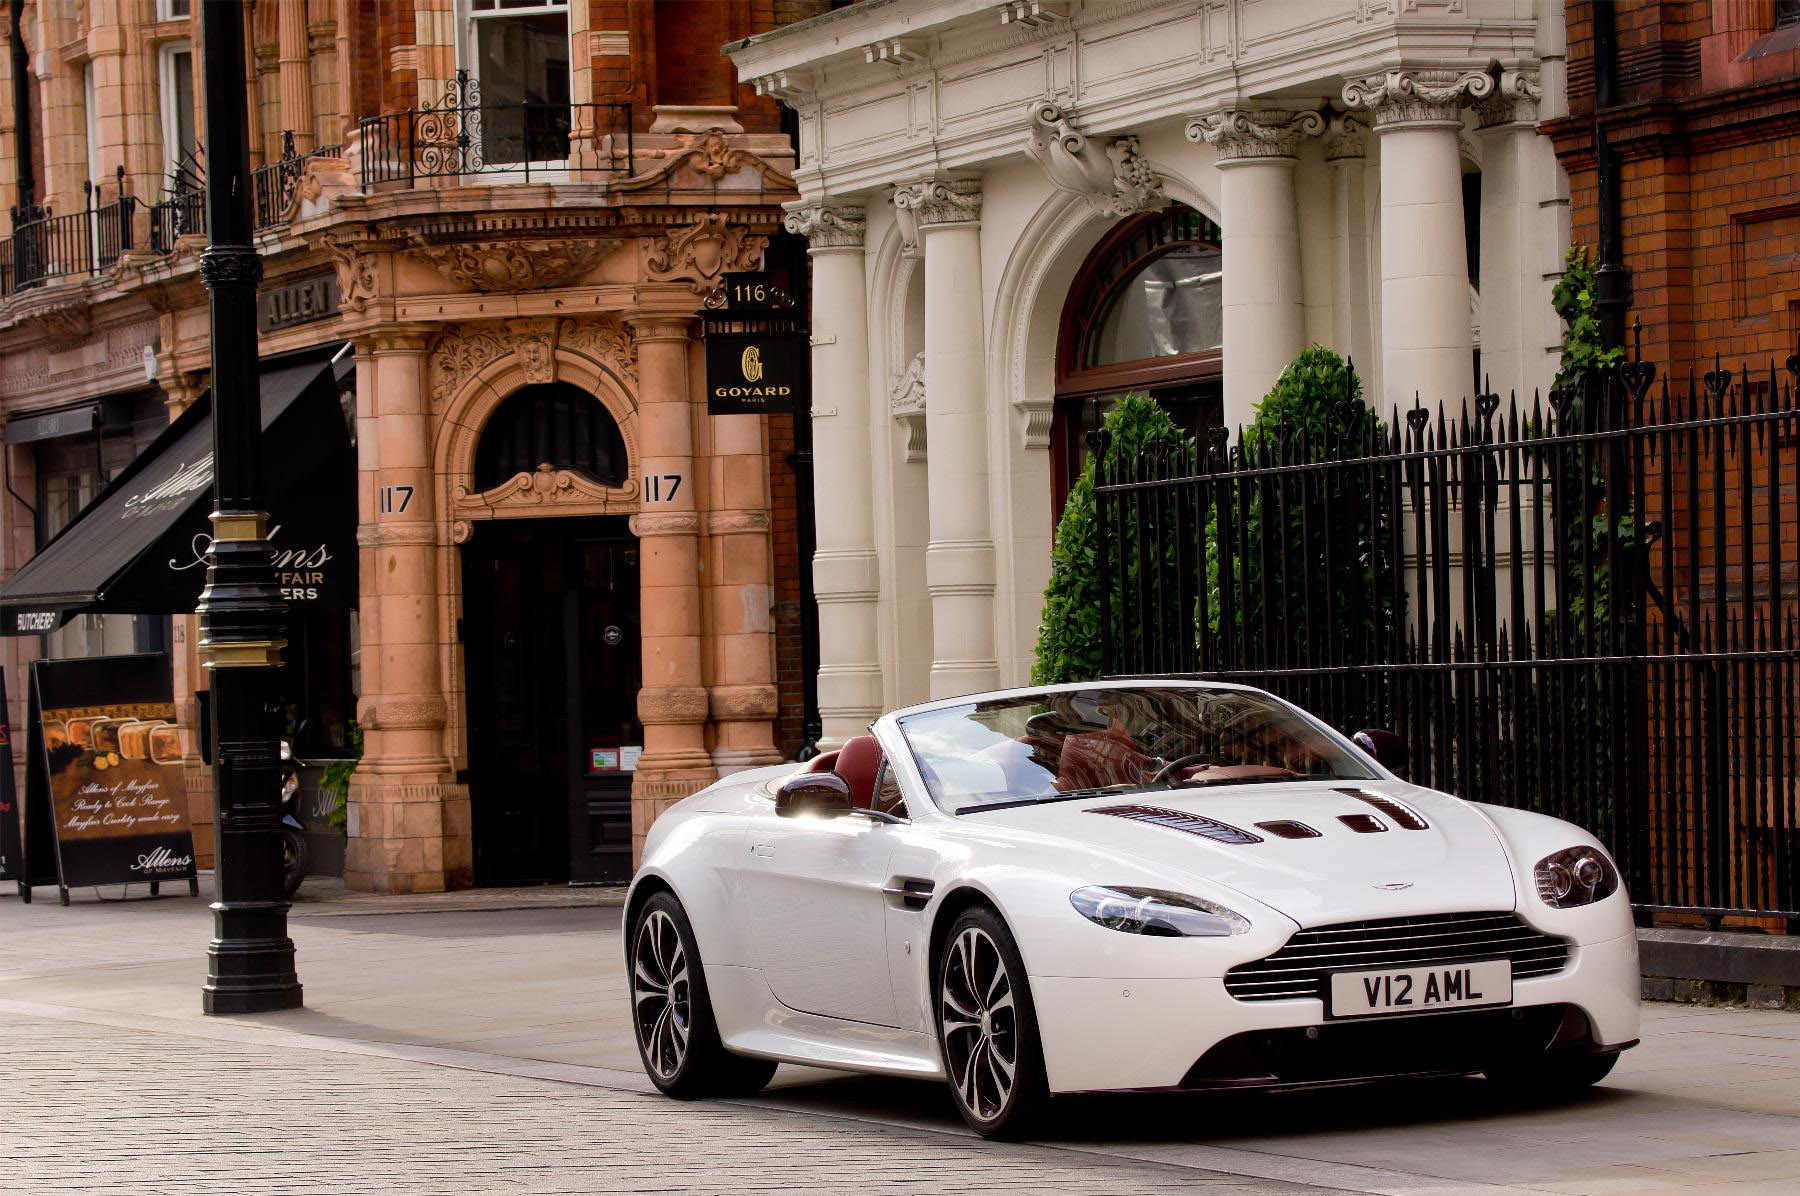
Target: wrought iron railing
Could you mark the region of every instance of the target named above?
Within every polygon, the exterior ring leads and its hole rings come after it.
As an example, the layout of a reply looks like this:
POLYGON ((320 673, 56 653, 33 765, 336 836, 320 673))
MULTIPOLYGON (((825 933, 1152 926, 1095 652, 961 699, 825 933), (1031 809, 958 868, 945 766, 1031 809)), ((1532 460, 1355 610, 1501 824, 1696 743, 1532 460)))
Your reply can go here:
POLYGON ((90 181, 83 184, 83 208, 57 216, 49 206, 32 204, 11 209, 13 232, 0 256, 0 295, 8 295, 63 277, 97 274, 111 268, 123 252, 132 248, 137 199, 124 193, 125 173, 121 166, 115 176, 113 200, 100 203, 101 190, 90 181))
POLYGON ((294 133, 290 130, 282 133, 283 154, 279 159, 256 169, 253 173, 254 214, 255 228, 259 231, 279 226, 289 221, 296 191, 307 161, 312 158, 341 156, 344 147, 339 144, 318 146, 301 155, 295 150, 294 133))
POLYGON ((180 189, 150 207, 149 246, 155 253, 166 254, 172 252, 179 237, 191 234, 204 235, 207 231, 204 192, 197 190, 180 189))
POLYGON ((481 98, 479 81, 460 69, 437 102, 359 120, 362 181, 365 188, 401 182, 409 186, 422 179, 453 179, 500 174, 564 178, 572 171, 629 175, 633 153, 632 108, 630 102, 552 103, 529 102, 489 103, 481 98))
POLYGON ((1106 437, 1093 436, 1102 672, 1196 674, 1257 685, 1301 703, 1343 730, 1391 727, 1411 746, 1411 780, 1475 799, 1540 810, 1591 827, 1615 853, 1640 911, 1772 920, 1800 930, 1800 567, 1800 353, 1757 374, 1715 366, 1700 379, 1652 393, 1653 366, 1631 361, 1601 389, 1523 408, 1487 393, 1460 414, 1420 408, 1382 420, 1348 395, 1323 433, 1294 428, 1231 445, 1226 432, 1108 458, 1106 437))

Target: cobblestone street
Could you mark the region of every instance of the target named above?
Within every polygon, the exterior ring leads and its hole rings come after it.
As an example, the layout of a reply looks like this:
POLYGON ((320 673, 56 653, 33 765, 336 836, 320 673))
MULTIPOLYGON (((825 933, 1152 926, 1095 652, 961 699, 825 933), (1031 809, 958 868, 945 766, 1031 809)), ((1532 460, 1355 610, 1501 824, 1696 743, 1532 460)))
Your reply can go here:
POLYGON ((624 1026, 617 921, 610 895, 575 891, 301 901, 291 917, 308 1008, 266 1016, 206 1019, 198 1011, 210 919, 203 899, 101 902, 87 889, 67 908, 0 897, 0 1039, 11 1101, 0 1128, 6 1192, 738 1192, 781 1189, 865 1194, 969 1189, 1126 1193, 1203 1187, 1237 1193, 1373 1192, 1393 1196, 1522 1193, 1792 1193, 1800 1182, 1800 1015, 1647 1005, 1644 1042, 1592 1096, 1564 1106, 1506 1108, 1474 1079, 1226 1098, 1092 1098, 1065 1105, 1042 1143, 996 1146, 967 1135, 940 1086, 783 1068, 770 1091, 752 1101, 682 1105, 649 1093, 624 1026))

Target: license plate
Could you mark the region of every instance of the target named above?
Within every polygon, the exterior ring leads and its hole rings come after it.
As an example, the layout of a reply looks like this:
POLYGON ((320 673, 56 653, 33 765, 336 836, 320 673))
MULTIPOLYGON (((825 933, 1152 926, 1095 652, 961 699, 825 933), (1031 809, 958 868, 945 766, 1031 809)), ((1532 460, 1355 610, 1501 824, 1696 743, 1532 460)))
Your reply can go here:
POLYGON ((1508 959, 1388 970, 1335 973, 1330 980, 1330 1016, 1341 1018, 1427 1012, 1460 1007, 1511 1004, 1511 963, 1508 959))

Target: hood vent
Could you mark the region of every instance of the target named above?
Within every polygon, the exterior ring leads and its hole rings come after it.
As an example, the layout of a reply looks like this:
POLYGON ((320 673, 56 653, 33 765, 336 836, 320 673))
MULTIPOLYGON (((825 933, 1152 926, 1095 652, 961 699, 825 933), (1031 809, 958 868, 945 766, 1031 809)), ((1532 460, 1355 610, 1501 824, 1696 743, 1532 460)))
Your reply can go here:
POLYGON ((1338 820, 1355 832, 1362 833, 1379 833, 1386 832, 1389 828, 1379 818, 1369 814, 1340 815, 1338 820))
POLYGON ((1233 845, 1248 845, 1262 842, 1261 837, 1204 816, 1160 807, 1141 805, 1123 805, 1094 809, 1090 813, 1114 816, 1155 825, 1233 845))
POLYGON ((1340 788, 1338 792, 1365 802, 1385 814, 1400 827, 1410 830, 1428 830, 1429 823, 1414 810, 1385 795, 1368 790, 1353 788, 1340 788))
POLYGON ((1289 839, 1303 839, 1321 837, 1321 833, 1308 825, 1294 820, 1274 820, 1255 823, 1258 828, 1278 837, 1289 839))

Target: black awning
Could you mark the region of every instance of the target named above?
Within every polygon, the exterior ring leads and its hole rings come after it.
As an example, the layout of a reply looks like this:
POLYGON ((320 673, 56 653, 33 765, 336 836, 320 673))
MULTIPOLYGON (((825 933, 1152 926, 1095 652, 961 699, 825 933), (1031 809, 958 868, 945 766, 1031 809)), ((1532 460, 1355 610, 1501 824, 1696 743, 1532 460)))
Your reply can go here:
MULTIPOLYGON (((53 630, 77 612, 168 614, 192 611, 204 584, 212 483, 211 392, 184 412, 50 542, 0 588, 0 634, 31 634, 53 630)), ((264 363, 260 384, 265 491, 268 495, 279 582, 295 605, 346 607, 355 603, 355 454, 337 391, 354 367, 347 358, 333 366, 330 349, 264 363)))

